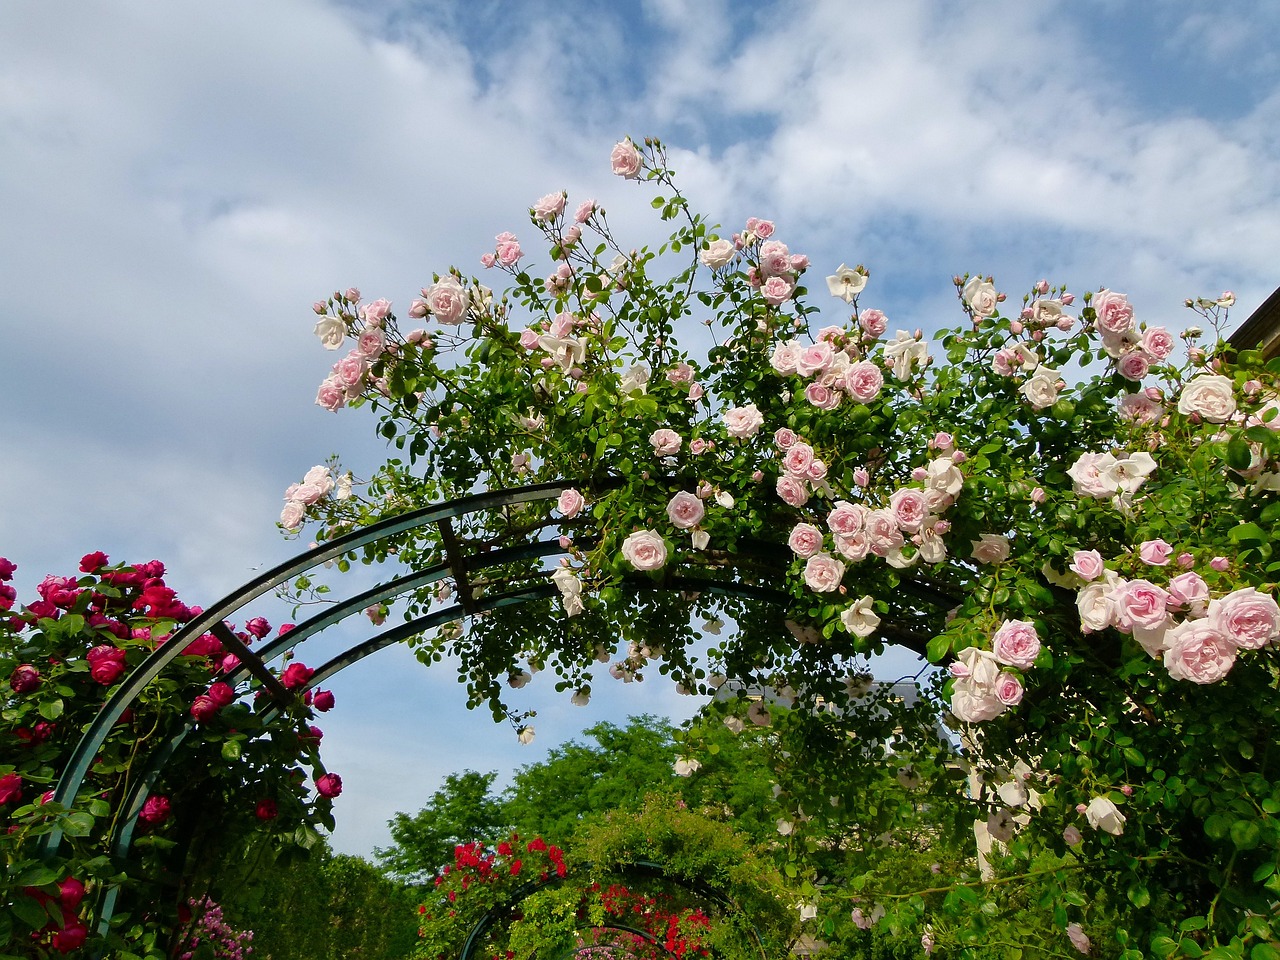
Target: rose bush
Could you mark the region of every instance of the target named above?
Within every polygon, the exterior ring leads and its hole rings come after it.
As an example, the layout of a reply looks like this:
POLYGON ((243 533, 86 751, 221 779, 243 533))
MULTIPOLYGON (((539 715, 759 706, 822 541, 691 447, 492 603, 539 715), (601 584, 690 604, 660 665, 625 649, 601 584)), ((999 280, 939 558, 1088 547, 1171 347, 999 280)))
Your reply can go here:
MULTIPOLYGON (((332 825, 331 800, 311 795, 304 769, 322 775, 316 741, 299 737, 311 715, 309 694, 285 705, 274 702, 260 685, 236 672, 240 662, 213 633, 193 639, 167 671, 147 685, 106 738, 76 795, 66 804, 54 800, 54 790, 74 748, 105 702, 138 666, 199 611, 184 604, 166 582, 160 561, 131 565, 112 564, 101 552, 85 556, 78 576, 44 578, 30 603, 17 604, 15 589, 0 593, 7 614, 0 621, 0 658, 3 752, 0 756, 0 847, 5 869, 0 899, 0 941, 9 955, 44 956, 90 950, 122 957, 164 957, 193 931, 183 929, 188 899, 204 903, 214 864, 260 841, 308 847, 319 838, 316 825, 332 825), (121 899, 105 930, 99 928, 102 906, 113 890, 121 899), (182 745, 168 763, 151 765, 176 737, 182 745), (64 838, 53 855, 41 847, 54 829, 64 838), (144 801, 135 791, 148 776, 154 777, 144 801)), ((270 625, 256 617, 234 635, 246 645, 266 636, 270 625)), ((0 586, 8 586, 16 565, 0 558, 0 586)))
MULTIPOLYGON (((804 813, 788 834, 798 874, 813 853, 826 811, 866 795, 859 764, 880 747, 849 739, 856 658, 902 643, 949 670, 934 675, 953 738, 920 723, 893 739, 894 750, 934 754, 929 799, 993 841, 982 862, 1007 882, 1054 868, 1082 880, 1036 888, 1067 945, 1102 922, 1079 891, 1100 883, 1125 894, 1106 921, 1115 953, 1277 957, 1268 915, 1280 889, 1276 711, 1276 541, 1280 536, 1280 363, 1227 348, 1220 335, 1232 297, 1187 300, 1198 320, 1175 335, 1113 289, 1077 294, 1043 280, 1012 296, 981 274, 954 277, 962 323, 926 334, 861 302, 873 288, 867 268, 841 265, 825 281, 843 313, 822 327, 806 286, 810 264, 758 217, 723 233, 694 211, 676 188, 661 143, 624 141, 612 150, 613 173, 657 188, 652 206, 677 229, 657 250, 621 243, 597 202, 582 203, 571 225, 557 203, 531 207, 530 224, 553 265, 544 279, 533 272, 515 235, 505 231, 479 261, 510 283, 501 295, 456 267, 436 277, 407 313, 425 326, 405 331, 388 307, 371 320, 355 289, 316 304, 322 343, 336 349, 335 329, 376 350, 339 363, 316 397, 321 407, 370 406, 396 454, 364 483, 311 501, 288 492, 286 528, 308 520, 321 540, 407 509, 475 491, 547 482, 572 495, 469 515, 456 536, 479 555, 547 533, 568 561, 558 583, 570 604, 493 611, 417 641, 424 662, 459 655, 472 700, 508 714, 501 680, 526 669, 554 668, 561 690, 589 693, 596 661, 627 682, 655 663, 685 689, 710 693, 727 677, 793 705, 792 735, 820 747, 792 784, 804 813), (1021 760, 1029 799, 1014 807, 997 789, 1021 760), (734 619, 735 635, 708 641, 695 624, 734 619), (1105 799, 1117 815, 1080 819, 1105 799), (1084 826, 1082 844, 1064 846, 1064 830, 1084 826)), ((950 877, 959 899, 900 898, 879 922, 925 936, 938 949, 973 943, 986 915, 966 908, 992 876, 950 877)), ((493 563, 479 583, 457 583, 466 601, 547 583, 548 565, 527 558, 493 563)), ((441 563, 451 548, 435 531, 395 536, 345 561, 441 563)), ((737 702, 728 719, 768 725, 777 712, 764 700, 737 702)), ((399 598, 406 618, 443 602, 434 591, 399 598)))

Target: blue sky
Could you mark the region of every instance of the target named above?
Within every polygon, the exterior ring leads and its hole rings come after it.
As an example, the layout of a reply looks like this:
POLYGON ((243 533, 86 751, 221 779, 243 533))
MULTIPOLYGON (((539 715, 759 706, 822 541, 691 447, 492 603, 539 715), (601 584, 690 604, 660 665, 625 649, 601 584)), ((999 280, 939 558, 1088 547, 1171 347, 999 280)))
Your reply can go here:
MULTIPOLYGON (((456 263, 470 273, 497 231, 524 227, 527 206, 553 189, 601 199, 634 243, 654 238, 645 194, 608 176, 609 147, 624 135, 663 137, 693 203, 730 227, 761 215, 823 275, 842 262, 866 262, 874 279, 864 298, 900 326, 936 329, 956 320, 951 275, 981 270, 1013 293, 1044 277, 1081 291, 1106 285, 1129 293, 1141 319, 1179 326, 1185 297, 1235 290, 1241 322, 1280 282, 1280 59, 1262 38, 1280 34, 1280 7, 1268 2, 1066 2, 732 3, 727 0, 643 0, 613 3, 418 2, 14 0, 0 7, 0 283, 0 388, 4 393, 0 552, 17 562, 24 596, 46 572, 69 572, 83 552, 102 548, 118 559, 164 559, 184 599, 206 605, 297 548, 274 529, 283 488, 333 451, 366 474, 382 453, 366 414, 327 414, 311 402, 331 360, 311 335, 310 302, 349 284, 405 306, 431 274, 456 263)), ((336 846, 361 853, 386 840, 384 823, 397 809, 414 810, 449 770, 510 770, 591 723, 645 710, 683 717, 696 706, 657 681, 602 689, 588 708, 572 708, 537 678, 522 705, 539 709, 537 742, 522 749, 484 713, 468 714, 451 670, 425 671, 402 652, 388 651, 340 677, 338 710, 325 719, 327 760, 346 779, 336 846)))

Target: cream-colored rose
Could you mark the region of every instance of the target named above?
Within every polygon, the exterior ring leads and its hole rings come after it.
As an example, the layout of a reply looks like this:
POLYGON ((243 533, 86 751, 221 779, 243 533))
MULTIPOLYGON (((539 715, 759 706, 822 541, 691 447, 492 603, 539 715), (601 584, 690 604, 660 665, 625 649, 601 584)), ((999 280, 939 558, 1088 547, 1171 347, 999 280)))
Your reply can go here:
POLYGON ((326 349, 335 350, 341 347, 345 339, 347 331, 346 323, 338 317, 324 316, 315 324, 314 331, 326 349))
POLYGON ((1223 375, 1203 374, 1194 378, 1184 385, 1179 396, 1177 410, 1185 415, 1197 414, 1203 420, 1214 423, 1223 423, 1229 420, 1236 411, 1233 382, 1223 375))
POLYGON ((704 265, 712 269, 717 269, 726 265, 731 261, 736 251, 733 243, 726 239, 717 239, 710 242, 706 249, 701 251, 699 258, 704 265))
POLYGON ((1117 836, 1123 834, 1123 826, 1126 820, 1124 816, 1110 799, 1105 797, 1095 797, 1088 805, 1085 812, 1086 819, 1092 828, 1117 836))
POLYGON ((973 311, 974 315, 983 318, 989 317, 995 313, 998 303, 998 294, 993 284, 978 276, 970 278, 963 288, 962 295, 964 300, 973 311))

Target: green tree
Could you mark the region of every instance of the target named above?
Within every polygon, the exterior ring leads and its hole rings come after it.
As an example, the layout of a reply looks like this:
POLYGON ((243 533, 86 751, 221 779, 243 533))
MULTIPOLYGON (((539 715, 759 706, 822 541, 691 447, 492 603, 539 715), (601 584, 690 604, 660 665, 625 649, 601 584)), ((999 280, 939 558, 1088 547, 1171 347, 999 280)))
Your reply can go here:
POLYGON ((496 774, 467 770, 459 774, 449 774, 441 788, 434 793, 430 801, 416 814, 397 813, 389 824, 393 841, 391 847, 374 849, 382 867, 394 876, 405 880, 424 881, 434 876, 441 867, 452 861, 454 847, 459 844, 476 842, 489 843, 508 832, 505 806, 490 794, 496 774))

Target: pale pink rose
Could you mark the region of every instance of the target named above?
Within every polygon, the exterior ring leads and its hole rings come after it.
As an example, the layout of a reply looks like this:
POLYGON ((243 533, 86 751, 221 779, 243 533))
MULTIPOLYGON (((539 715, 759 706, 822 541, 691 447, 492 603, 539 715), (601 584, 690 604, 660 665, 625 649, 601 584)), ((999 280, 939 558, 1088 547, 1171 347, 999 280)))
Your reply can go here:
POLYGON ((869 511, 864 520, 866 532, 870 541, 871 550, 879 556, 885 556, 888 552, 903 547, 904 541, 896 515, 889 509, 883 508, 869 511))
POLYGON ((811 262, 808 255, 798 254, 790 256, 790 271, 797 275, 806 271, 809 267, 811 262))
POLYGON ((1010 545, 1007 538, 998 534, 982 534, 979 540, 971 541, 971 558, 979 563, 991 565, 1002 563, 1010 555, 1010 545))
POLYGON ((1067 472, 1074 482, 1074 492, 1078 495, 1102 499, 1112 497, 1117 491, 1116 486, 1105 478, 1104 472, 1118 461, 1111 453, 1099 454, 1087 452, 1081 455, 1067 472))
POLYGON ((421 319, 426 317, 429 312, 429 306, 424 299, 416 298, 410 303, 409 316, 416 319, 421 319))
POLYGON ((1143 392, 1127 394, 1120 400, 1118 412, 1121 419, 1138 423, 1149 424, 1158 422, 1164 411, 1162 404, 1154 401, 1143 392))
POLYGON ((808 483, 790 474, 781 476, 777 481, 776 490, 779 497, 785 502, 794 507, 801 507, 809 500, 809 492, 808 483))
POLYGON ((1091 943, 1089 937, 1084 933, 1080 923, 1072 922, 1066 927, 1066 932, 1070 941, 1075 949, 1079 952, 1087 955, 1091 949, 1091 943))
POLYGON ((1148 327, 1142 334, 1142 349, 1152 356, 1155 360, 1163 360, 1169 356, 1175 346, 1175 340, 1172 334, 1163 326, 1148 327))
POLYGON ((667 546, 661 535, 651 530, 642 530, 631 533, 624 541, 621 548, 622 555, 636 570, 643 571, 657 570, 665 565, 667 558, 667 546))
POLYGON ((882 337, 887 330, 889 321, 884 313, 877 309, 871 308, 860 312, 858 319, 863 330, 869 337, 876 338, 882 337))
POLYGON ((848 367, 844 374, 844 384, 851 397, 861 403, 870 403, 879 395, 884 383, 883 374, 877 365, 869 361, 860 361, 848 367))
POLYGON ((870 475, 866 468, 862 467, 856 467, 853 472, 854 483, 861 488, 866 488, 870 482, 870 475))
POLYGON ((1252 650, 1260 649, 1280 634, 1280 607, 1273 598, 1250 587, 1245 587, 1210 602, 1208 608, 1208 622, 1238 648, 1252 650))
POLYGON ((813 448, 808 444, 802 441, 796 441, 787 451, 783 458, 783 467, 787 474, 796 477, 806 477, 808 469, 814 458, 813 448))
POLYGON ((439 322, 447 324, 458 324, 463 320, 468 303, 468 297, 466 291, 459 281, 451 275, 446 275, 425 290, 427 303, 432 313, 439 322))
POLYGON ((682 362, 670 368, 665 372, 665 376, 668 382, 675 384, 682 383, 692 383, 694 375, 693 367, 687 363, 682 362))
POLYGON ((357 351, 353 351, 332 367, 333 374, 337 381, 347 389, 348 393, 359 388, 363 383, 369 368, 368 360, 357 351))
POLYGON ((1124 334, 1133 328, 1133 310, 1126 296, 1103 288, 1092 298, 1092 305, 1097 315, 1096 323, 1099 330, 1110 334, 1124 334))
POLYGON ((295 500, 289 500, 281 511, 280 522, 281 526, 290 530, 300 527, 305 517, 305 504, 295 500))
POLYGON ((705 517, 705 508, 702 500, 696 496, 685 491, 681 491, 674 495, 667 507, 667 514, 673 525, 681 529, 690 529, 697 525, 705 517))
POLYGON ((783 426, 776 431, 775 430, 774 439, 775 444, 781 451, 788 451, 798 438, 792 430, 783 426))
POLYGON ((854 562, 859 562, 867 557, 871 547, 870 536, 863 530, 852 534, 835 534, 833 539, 838 553, 843 557, 854 562))
POLYGON ((1026 671, 1032 667, 1040 651, 1041 643, 1033 622, 1018 620, 1005 620, 992 636, 992 654, 999 663, 1026 671))
POLYGON ((668 428, 660 428, 650 435, 649 440, 657 456, 670 456, 678 452, 683 442, 681 437, 674 431, 668 428))
POLYGON ((782 375, 793 374, 797 372, 797 359, 803 348, 796 340, 779 342, 775 345, 770 358, 770 365, 776 372, 782 375))
POLYGON ((535 218, 540 221, 553 221, 564 212, 566 200, 564 193, 553 193, 541 197, 533 206, 532 211, 535 218))
POLYGON ((860 505, 855 505, 842 500, 836 502, 833 508, 829 513, 827 519, 828 528, 834 533, 841 536, 851 536, 861 531, 864 526, 867 509, 860 505))
POLYGON ((316 324, 314 328, 315 335, 319 338, 326 349, 333 350, 339 349, 345 340, 347 331, 347 323, 339 317, 323 316, 316 324))
POLYGON ((357 341, 357 349, 362 355, 371 360, 376 360, 386 349, 385 335, 381 329, 376 327, 365 327, 357 341))
POLYGON ((695 402, 699 400, 703 397, 704 393, 702 386, 696 382, 692 382, 688 392, 688 400, 691 402, 695 402))
POLYGON ((1103 560, 1097 550, 1077 550, 1075 554, 1069 568, 1086 581, 1093 581, 1102 575, 1105 569, 1103 560))
POLYGON ((766 240, 770 238, 774 232, 775 226, 773 222, 752 217, 747 220, 745 226, 746 231, 758 239, 762 240, 766 240))
POLYGON ((481 255, 480 260, 485 269, 493 267, 497 259, 495 253, 489 252, 481 255))
POLYGON ((815 458, 809 465, 805 475, 806 479, 815 485, 824 480, 827 474, 827 467, 824 461, 815 458))
POLYGON ((728 264, 733 258, 737 250, 731 241, 722 238, 710 241, 705 249, 700 252, 699 259, 704 265, 711 269, 718 269, 728 264))
POLYGON ((1173 552, 1173 547, 1162 539, 1143 541, 1139 548, 1139 556, 1143 563, 1154 566, 1163 566, 1168 564, 1173 552))
POLYGON ((1229 569, 1230 563, 1226 557, 1216 556, 1210 560, 1210 567, 1217 572, 1224 572, 1229 569))
POLYGON ((827 387, 820 382, 814 381, 807 385, 805 391, 806 400, 817 409, 828 411, 838 407, 842 398, 842 394, 827 387))
POLYGON ((1177 410, 1184 415, 1196 414, 1203 420, 1213 423, 1223 423, 1229 420, 1236 410, 1233 382, 1225 376, 1210 374, 1201 374, 1183 385, 1178 401, 1177 410))
POLYGON ((761 245, 759 256, 759 269, 765 277, 786 275, 790 272, 790 254, 786 245, 779 241, 769 241, 761 245))
POLYGON ((914 488, 902 488, 894 492, 890 497, 889 506, 900 529, 909 533, 918 532, 928 514, 927 500, 924 491, 914 488))
POLYGON ((771 305, 777 306, 789 299, 794 291, 795 285, 791 279, 780 276, 771 276, 761 284, 760 290, 765 301, 771 305))
POLYGON ((998 307, 999 295, 992 283, 979 276, 974 276, 967 281, 962 289, 962 298, 969 306, 975 316, 984 319, 993 315, 998 307))
POLYGON ((1148 374, 1150 366, 1150 358, 1143 350, 1133 350, 1120 357, 1117 363, 1117 372, 1124 378, 1134 382, 1140 381, 1148 374))
POLYGON ((1116 591, 1117 615, 1117 626, 1122 629, 1131 629, 1134 625, 1154 630, 1165 623, 1169 598, 1167 591, 1143 578, 1124 582, 1116 591))
POLYGON ((568 488, 561 492, 557 502, 557 510, 566 518, 573 518, 579 514, 585 504, 585 498, 579 491, 573 488, 568 488))
POLYGON ((571 313, 565 312, 561 312, 552 320, 549 331, 549 336, 558 339, 564 338, 572 334, 575 324, 575 318, 571 313))
POLYGON ((823 544, 823 534, 817 527, 812 524, 802 522, 797 524, 792 530, 788 539, 788 546, 798 556, 806 559, 813 556, 822 550, 823 544))
POLYGON ((642 160, 640 152, 633 142, 628 138, 614 146, 611 152, 610 159, 612 172, 616 175, 629 179, 635 179, 641 170, 642 160))
POLYGON ((1228 637, 1217 630, 1209 618, 1181 622, 1168 631, 1165 638, 1164 663, 1171 678, 1203 684, 1214 683, 1225 677, 1234 664, 1237 647, 1228 637))
POLYGON ((1002 671, 997 678, 994 688, 995 697, 1006 707, 1018 705, 1023 697, 1024 690, 1020 679, 1013 673, 1002 671))
POLYGON ((804 571, 804 579, 807 586, 816 592, 833 592, 839 587, 845 571, 845 566, 843 562, 825 553, 820 552, 808 557, 804 571))
POLYGON ((316 404, 334 412, 344 406, 346 401, 346 387, 332 375, 321 383, 317 391, 316 404))
POLYGON ((715 448, 712 443, 701 438, 695 438, 690 443, 690 451, 695 455, 700 455, 709 450, 715 448))
POLYGON ((520 334, 520 344, 526 350, 531 350, 538 346, 541 334, 536 328, 527 328, 520 334))
POLYGON ((596 202, 593 198, 582 202, 575 211, 575 221, 580 224, 586 223, 597 209, 596 202))
POLYGON ((1005 712, 1007 708, 996 694, 993 686, 982 686, 967 678, 956 681, 952 691, 951 712, 958 720, 968 723, 982 722, 991 719, 1005 712))
POLYGON ((738 439, 745 439, 754 436, 763 424, 763 417, 754 403, 741 407, 737 407, 727 410, 722 416, 729 436, 738 439))
POLYGON ((361 306, 358 310, 358 315, 367 324, 373 326, 381 326, 390 314, 392 305, 390 301, 384 298, 380 298, 361 306))
POLYGON ((1074 846, 1082 842, 1083 837, 1078 828, 1073 825, 1069 825, 1063 829, 1063 841, 1069 846, 1074 846))

